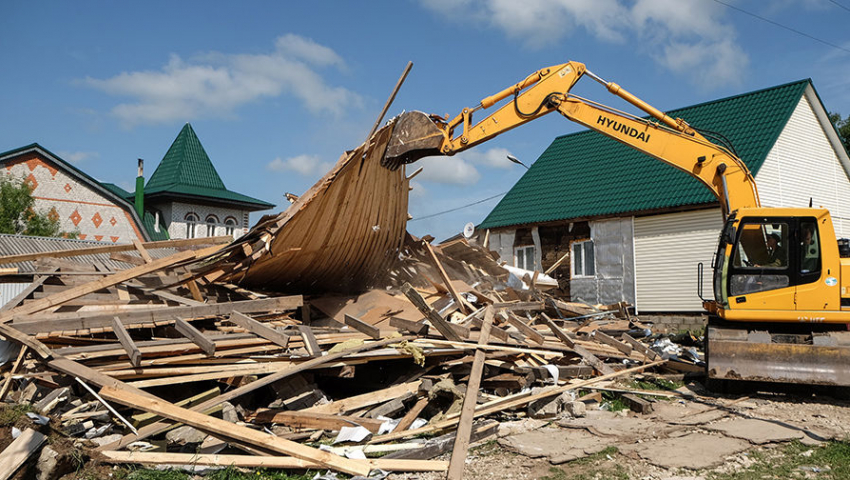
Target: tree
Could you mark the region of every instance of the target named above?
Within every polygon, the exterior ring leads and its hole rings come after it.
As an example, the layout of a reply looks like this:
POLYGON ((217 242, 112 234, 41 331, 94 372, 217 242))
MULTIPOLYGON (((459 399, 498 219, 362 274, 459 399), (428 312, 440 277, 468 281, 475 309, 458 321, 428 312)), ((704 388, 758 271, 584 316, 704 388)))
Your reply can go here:
POLYGON ((29 235, 36 236, 76 238, 80 232, 62 232, 57 212, 53 208, 48 212, 40 212, 35 210, 35 200, 32 195, 31 185, 23 179, 15 179, 8 175, 0 174, 0 233, 29 235))
POLYGON ((828 114, 829 119, 835 127, 844 146, 847 151, 850 152, 850 114, 843 121, 840 114, 841 113, 833 112, 828 114))

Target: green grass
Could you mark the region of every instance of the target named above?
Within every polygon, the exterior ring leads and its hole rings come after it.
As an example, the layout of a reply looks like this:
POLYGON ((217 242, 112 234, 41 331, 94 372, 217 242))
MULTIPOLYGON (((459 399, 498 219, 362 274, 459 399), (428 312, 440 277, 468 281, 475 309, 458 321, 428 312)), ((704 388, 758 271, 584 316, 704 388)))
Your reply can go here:
POLYGON ((316 474, 310 472, 299 474, 295 474, 282 470, 278 470, 260 469, 243 471, 234 467, 227 467, 216 471, 204 477, 207 480, 311 480, 316 474))
POLYGON ((607 409, 612 412, 615 412, 623 410, 630 410, 629 404, 620 398, 619 394, 612 392, 602 392, 603 400, 602 405, 604 408, 607 404, 607 409))
POLYGON ((173 470, 163 470, 141 469, 132 471, 127 477, 127 480, 190 480, 190 474, 181 471, 173 470))
POLYGON ((717 473, 709 474, 706 478, 710 480, 751 480, 774 479, 796 479, 811 478, 841 480, 850 478, 850 443, 846 441, 837 441, 829 442, 817 447, 808 447, 796 441, 773 451, 759 451, 751 453, 755 463, 742 471, 730 473, 717 473), (803 469, 799 467, 817 467, 822 471, 815 473, 810 468, 803 469), (808 456, 803 454, 812 451, 808 456))
POLYGON ((14 404, 16 405, 0 406, 0 427, 10 427, 16 424, 19 419, 25 416, 27 412, 33 412, 34 410, 31 404, 14 404))

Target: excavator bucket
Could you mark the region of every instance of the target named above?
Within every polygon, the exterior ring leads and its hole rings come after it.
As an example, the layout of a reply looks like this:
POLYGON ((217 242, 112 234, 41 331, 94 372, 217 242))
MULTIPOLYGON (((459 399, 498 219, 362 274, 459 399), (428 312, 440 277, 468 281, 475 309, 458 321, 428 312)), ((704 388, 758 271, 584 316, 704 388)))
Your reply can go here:
POLYGON ((734 328, 726 328, 711 324, 708 329, 707 374, 711 379, 841 386, 850 386, 850 335, 848 331, 808 335, 800 335, 734 328))
POLYGON ((443 130, 438 125, 439 120, 422 112, 416 111, 403 113, 395 119, 392 136, 387 147, 386 152, 381 164, 391 170, 397 170, 401 165, 411 163, 428 156, 441 155, 440 146, 444 138, 443 130))

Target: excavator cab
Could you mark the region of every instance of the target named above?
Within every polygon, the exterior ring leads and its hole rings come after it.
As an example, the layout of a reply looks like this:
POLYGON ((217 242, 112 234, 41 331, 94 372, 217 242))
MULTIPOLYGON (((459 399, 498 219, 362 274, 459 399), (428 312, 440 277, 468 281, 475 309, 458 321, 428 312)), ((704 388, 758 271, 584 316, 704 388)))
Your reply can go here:
POLYGON ((714 300, 704 303, 711 315, 707 338, 707 370, 709 378, 850 386, 850 334, 847 330, 846 312, 842 312, 840 279, 841 263, 837 247, 822 239, 834 237, 831 218, 825 209, 800 209, 758 208, 730 215, 720 236, 714 262, 714 300))

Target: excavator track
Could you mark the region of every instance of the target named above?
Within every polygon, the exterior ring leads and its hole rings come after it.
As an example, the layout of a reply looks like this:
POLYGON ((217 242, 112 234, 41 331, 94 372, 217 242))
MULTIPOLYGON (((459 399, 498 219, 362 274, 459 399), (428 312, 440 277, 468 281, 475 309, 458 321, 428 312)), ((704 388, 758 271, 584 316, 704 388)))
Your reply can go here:
POLYGON ((707 375, 709 379, 838 386, 850 386, 850 333, 843 324, 836 327, 805 325, 769 325, 774 329, 778 328, 782 330, 765 331, 766 324, 737 324, 714 319, 709 322, 706 339, 707 375))

